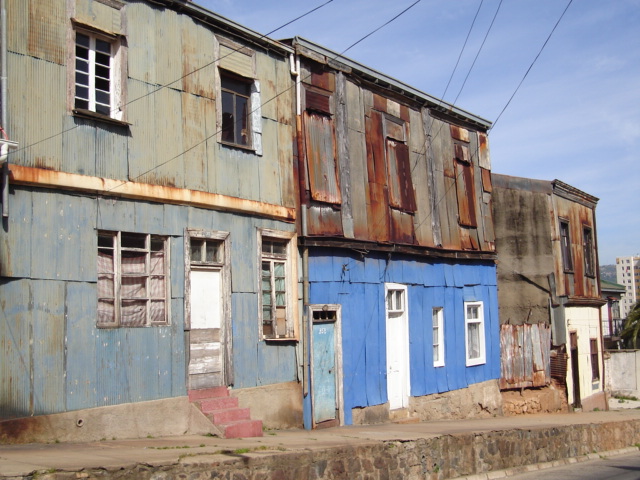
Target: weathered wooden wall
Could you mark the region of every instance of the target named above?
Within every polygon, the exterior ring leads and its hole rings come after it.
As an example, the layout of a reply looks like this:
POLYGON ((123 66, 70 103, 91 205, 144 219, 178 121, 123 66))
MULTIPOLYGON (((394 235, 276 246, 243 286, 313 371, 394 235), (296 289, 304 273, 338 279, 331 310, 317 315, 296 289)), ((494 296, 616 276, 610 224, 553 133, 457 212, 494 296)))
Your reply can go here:
POLYGON ((486 132, 463 122, 455 123, 413 99, 377 88, 348 73, 332 69, 327 59, 313 56, 300 48, 303 56, 300 76, 302 83, 303 134, 300 189, 303 203, 307 206, 307 232, 310 237, 338 237, 347 240, 428 247, 443 251, 495 252, 491 201, 490 165, 486 132), (322 144, 312 139, 321 132, 327 141, 322 144))
POLYGON ((387 401, 386 371, 385 297, 384 282, 408 284, 411 396, 419 396, 459 389, 488 380, 500 378, 499 329, 495 266, 490 263, 481 264, 419 261, 414 258, 399 255, 390 260, 384 255, 371 254, 364 256, 346 251, 334 250, 329 254, 326 249, 312 250, 310 261, 310 304, 342 304, 342 317, 345 423, 352 423, 351 409, 382 404, 387 401), (484 301, 486 364, 470 367, 465 365, 464 301, 484 301), (433 352, 432 307, 444 307, 445 367, 433 367, 433 352))

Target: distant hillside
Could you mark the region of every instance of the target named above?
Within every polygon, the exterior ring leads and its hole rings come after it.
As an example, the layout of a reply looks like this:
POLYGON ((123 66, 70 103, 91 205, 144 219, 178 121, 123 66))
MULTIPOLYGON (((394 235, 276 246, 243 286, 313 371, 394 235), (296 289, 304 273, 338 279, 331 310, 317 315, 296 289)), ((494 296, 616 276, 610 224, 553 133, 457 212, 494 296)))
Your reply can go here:
POLYGON ((617 283, 616 278, 616 264, 612 265, 600 265, 600 279, 606 280, 610 282, 617 283))

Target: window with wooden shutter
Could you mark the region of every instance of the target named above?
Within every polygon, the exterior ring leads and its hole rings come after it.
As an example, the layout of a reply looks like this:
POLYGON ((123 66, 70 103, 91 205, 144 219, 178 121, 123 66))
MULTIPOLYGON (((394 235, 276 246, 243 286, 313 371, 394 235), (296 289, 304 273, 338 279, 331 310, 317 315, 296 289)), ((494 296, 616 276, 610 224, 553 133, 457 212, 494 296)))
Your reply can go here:
POLYGON ((338 176, 333 127, 333 121, 330 116, 319 113, 306 111, 304 115, 304 129, 306 154, 310 193, 313 200, 334 204, 341 204, 341 196, 338 176))
POLYGON ((409 150, 407 144, 387 137, 386 142, 388 173, 389 199, 390 206, 406 212, 416 212, 416 205, 411 174, 411 169, 409 157, 409 150))

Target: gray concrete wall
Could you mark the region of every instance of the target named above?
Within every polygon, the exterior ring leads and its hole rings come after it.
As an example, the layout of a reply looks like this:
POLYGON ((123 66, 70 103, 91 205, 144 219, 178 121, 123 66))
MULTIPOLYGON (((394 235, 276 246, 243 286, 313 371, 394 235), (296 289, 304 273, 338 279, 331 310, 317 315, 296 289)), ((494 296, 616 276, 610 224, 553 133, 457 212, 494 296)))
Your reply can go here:
POLYGON ((605 357, 605 374, 606 388, 614 395, 618 394, 640 397, 640 350, 610 350, 605 357))
MULTIPOLYGON (((122 480, 167 480, 177 478, 187 478, 191 480, 266 480, 319 480, 323 479, 374 480, 402 479, 407 480, 443 480, 516 468, 528 465, 591 455, 595 453, 621 449, 640 442, 640 420, 612 421, 597 424, 590 424, 536 427, 497 431, 464 433, 400 440, 374 441, 331 446, 292 451, 249 449, 245 451, 222 451, 216 454, 185 456, 175 463, 139 464, 123 469, 82 469, 82 478, 116 478, 122 480)), ((77 472, 60 471, 43 474, 42 478, 49 480, 67 480, 79 478, 77 472)))
POLYGON ((189 403, 188 397, 175 398, 88 409, 56 414, 36 416, 10 420, 0 421, 0 444, 39 443, 80 442, 98 441, 105 439, 123 439, 168 436, 186 434, 211 434, 216 433, 215 427, 197 408, 189 403))

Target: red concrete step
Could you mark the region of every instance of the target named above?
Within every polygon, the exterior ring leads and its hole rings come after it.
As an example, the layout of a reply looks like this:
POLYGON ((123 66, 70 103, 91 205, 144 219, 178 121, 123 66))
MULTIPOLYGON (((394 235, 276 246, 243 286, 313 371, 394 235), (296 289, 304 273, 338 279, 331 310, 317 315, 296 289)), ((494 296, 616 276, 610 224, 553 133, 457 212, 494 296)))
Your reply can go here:
POLYGON ((246 420, 250 420, 250 408, 230 408, 228 409, 215 411, 207 413, 207 416, 215 425, 226 424, 237 421, 246 420))
POLYGON ((224 397, 228 397, 229 393, 227 387, 223 386, 221 387, 214 387, 205 389, 195 390, 189 390, 188 395, 190 402, 203 399, 211 398, 224 397))
POLYGON ((225 438, 234 438, 257 437, 263 436, 262 427, 262 420, 244 420, 218 425, 223 429, 225 438))
POLYGON ((221 397, 217 398, 208 398, 196 401, 195 403, 199 404, 200 409, 204 414, 208 414, 217 411, 228 409, 238 408, 239 402, 238 398, 234 397, 221 397))

